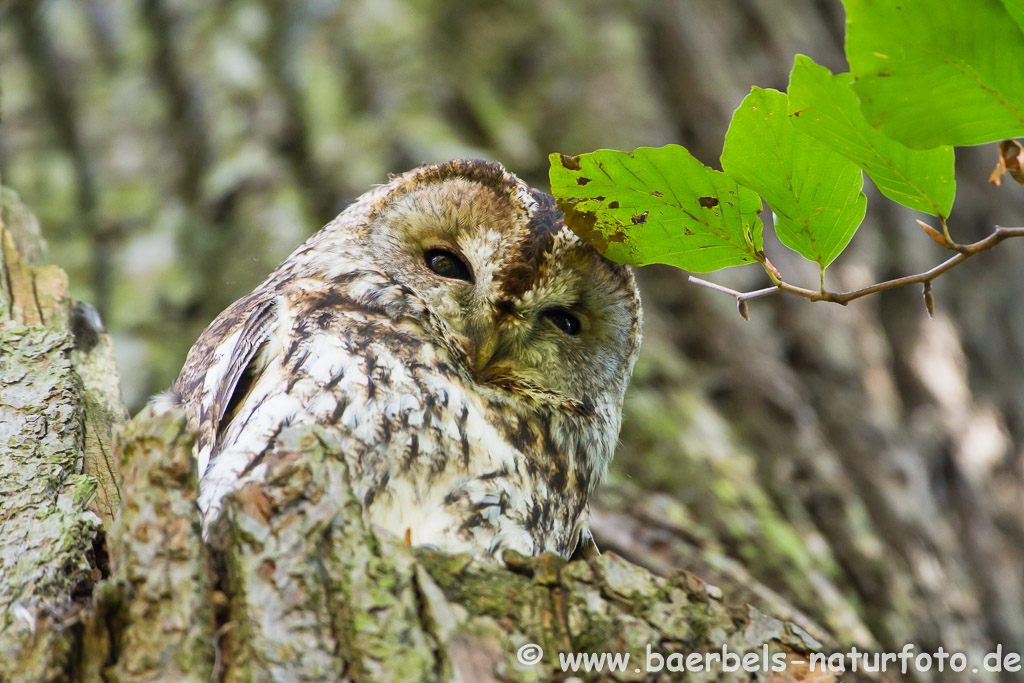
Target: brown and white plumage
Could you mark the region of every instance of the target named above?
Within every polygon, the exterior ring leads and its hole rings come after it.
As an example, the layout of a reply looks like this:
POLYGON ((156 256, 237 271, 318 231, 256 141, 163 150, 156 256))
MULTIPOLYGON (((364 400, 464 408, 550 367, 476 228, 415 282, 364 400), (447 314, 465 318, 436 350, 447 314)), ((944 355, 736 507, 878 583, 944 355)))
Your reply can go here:
POLYGON ((487 556, 509 547, 529 555, 549 550, 569 556, 586 524, 586 500, 611 460, 619 428, 622 398, 640 343, 640 301, 628 268, 611 263, 567 229, 550 196, 533 190, 495 163, 470 160, 418 168, 368 192, 295 251, 259 287, 223 312, 193 346, 174 389, 199 434, 200 505, 207 522, 217 516, 224 495, 263 475, 261 463, 283 426, 310 422, 335 431, 357 495, 374 524, 420 544, 487 556))

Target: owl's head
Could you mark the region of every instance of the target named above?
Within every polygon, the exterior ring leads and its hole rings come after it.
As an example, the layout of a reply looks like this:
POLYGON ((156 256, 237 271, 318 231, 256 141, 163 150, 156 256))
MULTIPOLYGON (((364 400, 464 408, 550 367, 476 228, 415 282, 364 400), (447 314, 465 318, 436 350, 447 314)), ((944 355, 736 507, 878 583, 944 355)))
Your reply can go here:
POLYGON ((407 295, 396 297, 403 314, 421 318, 438 343, 451 353, 464 376, 490 397, 600 416, 617 435, 622 398, 639 349, 641 308, 636 284, 629 268, 609 261, 568 229, 552 197, 529 187, 497 163, 469 159, 417 168, 366 194, 318 236, 316 250, 321 254, 327 244, 350 265, 356 255, 364 268, 379 268, 395 290, 407 295), (406 306, 410 299, 423 305, 406 306))

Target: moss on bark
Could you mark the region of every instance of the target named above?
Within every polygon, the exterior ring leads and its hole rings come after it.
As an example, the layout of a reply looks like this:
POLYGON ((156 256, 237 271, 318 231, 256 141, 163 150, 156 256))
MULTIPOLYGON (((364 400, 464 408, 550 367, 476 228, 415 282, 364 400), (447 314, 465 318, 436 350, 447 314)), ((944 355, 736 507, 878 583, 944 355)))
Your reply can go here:
POLYGON ((125 425, 108 337, 89 310, 69 306, 65 276, 55 268, 28 264, 19 255, 12 230, 4 229, 0 296, 0 446, 0 498, 3 508, 0 548, 0 681, 500 680, 531 681, 562 678, 556 652, 629 652, 633 663, 625 671, 592 677, 654 681, 660 674, 643 671, 649 651, 661 656, 728 647, 737 653, 781 652, 798 659, 821 645, 801 628, 746 606, 727 606, 718 590, 685 571, 662 578, 611 553, 568 563, 552 554, 529 559, 509 552, 498 565, 407 546, 391 535, 378 535, 366 524, 337 447, 317 428, 287 428, 266 458, 267 478, 230 496, 209 544, 203 541, 196 502, 197 478, 184 414, 146 410, 125 425), (523 664, 516 654, 528 642, 541 646, 546 654, 536 665, 523 664))

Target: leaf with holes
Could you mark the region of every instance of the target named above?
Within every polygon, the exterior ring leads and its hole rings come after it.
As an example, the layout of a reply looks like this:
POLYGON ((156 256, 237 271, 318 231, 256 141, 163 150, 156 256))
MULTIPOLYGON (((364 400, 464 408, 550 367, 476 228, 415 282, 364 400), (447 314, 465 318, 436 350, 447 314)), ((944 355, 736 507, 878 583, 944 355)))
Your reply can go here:
POLYGON ((854 86, 867 120, 886 134, 915 149, 928 149, 942 145, 973 145, 1024 135, 1024 39, 1019 18, 1010 14, 1020 10, 1020 2, 993 0, 950 1, 920 0, 843 0, 847 13, 846 55, 856 82, 854 86))
POLYGON ((928 150, 913 150, 881 133, 867 123, 851 85, 852 77, 848 74, 833 75, 826 67, 817 65, 808 57, 797 54, 789 83, 789 111, 794 127, 844 155, 862 168, 886 197, 911 208, 944 218, 948 217, 955 197, 954 152, 952 147, 944 146, 928 150))
POLYGON ((863 178, 860 168, 846 158, 815 139, 796 131, 788 114, 788 97, 779 91, 753 88, 735 112, 726 135, 721 161, 726 174, 760 194, 769 204, 775 216, 775 229, 782 243, 818 265, 822 272, 845 248, 864 218, 867 200, 862 192, 863 178))
POLYGON ((759 195, 720 172, 705 166, 680 145, 669 145, 661 148, 639 148, 629 153, 611 150, 602 150, 573 157, 557 154, 550 155, 550 179, 553 193, 569 227, 579 236, 594 243, 600 252, 613 261, 635 265, 664 263, 695 272, 710 272, 721 268, 754 262, 762 258, 762 224, 757 214, 763 209, 759 195))

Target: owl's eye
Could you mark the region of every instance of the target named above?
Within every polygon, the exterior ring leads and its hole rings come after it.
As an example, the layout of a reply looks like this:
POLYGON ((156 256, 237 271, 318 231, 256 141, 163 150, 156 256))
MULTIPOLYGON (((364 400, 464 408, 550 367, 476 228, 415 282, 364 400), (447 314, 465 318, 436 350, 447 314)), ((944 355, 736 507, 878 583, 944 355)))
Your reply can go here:
POLYGON ((552 308, 546 310, 541 313, 541 317, 546 318, 552 322, 557 328, 569 335, 573 336, 578 335, 581 331, 582 326, 580 320, 577 316, 566 310, 561 308, 552 308))
POLYGON ((426 264, 429 269, 442 277, 473 282, 472 275, 468 267, 462 259, 454 253, 445 249, 435 248, 425 251, 424 258, 426 264))

